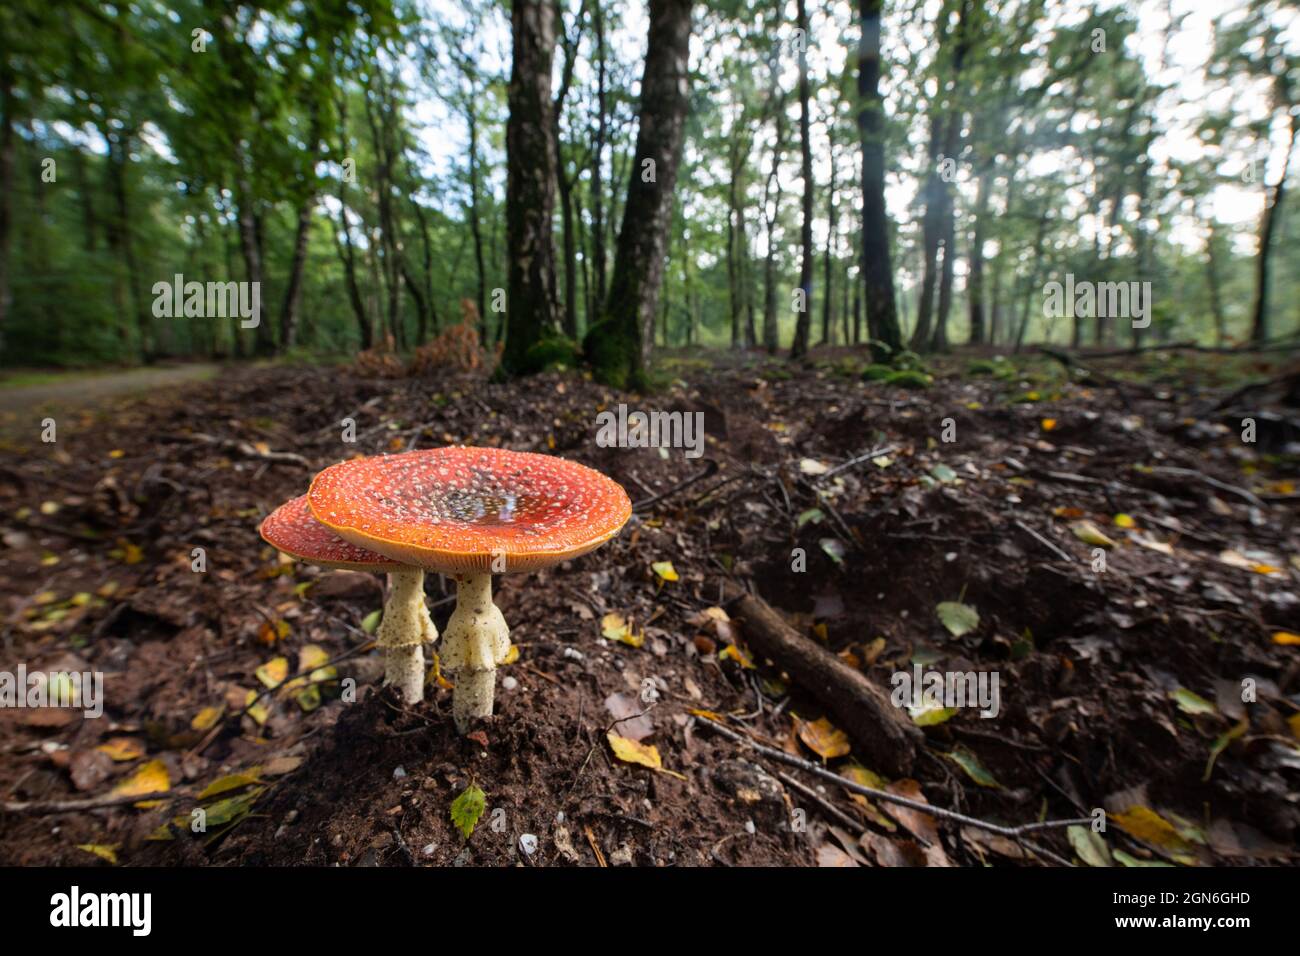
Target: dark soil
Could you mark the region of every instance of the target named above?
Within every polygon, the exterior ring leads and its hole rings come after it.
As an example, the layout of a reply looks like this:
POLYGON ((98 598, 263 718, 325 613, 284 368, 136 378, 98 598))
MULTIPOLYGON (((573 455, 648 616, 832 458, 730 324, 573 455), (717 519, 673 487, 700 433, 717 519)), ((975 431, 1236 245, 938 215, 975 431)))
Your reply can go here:
MULTIPOLYGON (((691 712, 709 710, 754 739, 817 762, 792 722, 823 716, 811 688, 790 687, 770 665, 748 670, 726 644, 741 632, 708 616, 731 577, 888 690, 891 674, 913 667, 999 673, 1002 712, 987 721, 970 708, 926 729, 927 747, 899 791, 1005 825, 1088 815, 1099 806, 1130 821, 1108 826, 1103 841, 1133 863, 1292 863, 1300 827, 1300 649, 1273 636, 1300 630, 1295 374, 1269 361, 1207 356, 1088 360, 1071 376, 1051 358, 1021 359, 972 376, 965 357, 943 361, 929 390, 903 390, 860 379, 865 356, 839 350, 799 367, 749 356, 677 355, 668 366, 679 379, 657 397, 622 396, 571 374, 549 373, 518 383, 365 380, 339 368, 229 368, 218 380, 58 417, 57 443, 43 444, 36 412, 10 415, 0 461, 0 585, 5 625, 0 670, 99 670, 107 676, 103 719, 68 710, 0 709, 0 798, 13 803, 97 798, 152 759, 162 761, 170 791, 162 804, 61 812, 0 811, 0 864, 83 864, 97 859, 79 845, 112 847, 120 864, 504 865, 1040 864, 1021 847, 967 827, 858 803, 837 786, 739 749, 691 712), (592 554, 544 573, 497 578, 497 598, 520 656, 498 674, 497 714, 468 739, 454 735, 447 687, 431 687, 424 705, 407 709, 375 685, 382 668, 364 624, 383 599, 378 579, 284 563, 256 535, 260 518, 341 457, 449 443, 485 444, 560 454, 607 472, 641 505, 620 538, 592 554), (708 439, 705 457, 595 446, 595 413, 623 401, 633 408, 703 411, 708 439), (315 708, 280 688, 243 711, 259 667, 283 656, 294 674, 305 644, 338 660, 315 708), (469 840, 452 825, 450 804, 470 783, 484 791, 487 808, 469 840), (617 760, 605 738, 609 729, 657 748, 665 773, 617 760), (961 601, 979 611, 978 627, 954 638, 935 615, 941 601, 961 601), (602 617, 618 613, 645 635, 641 648, 602 638, 602 617), (1083 520, 1111 537, 1104 568, 1070 527, 1083 520), (852 828, 777 774, 788 774, 858 825, 852 828), (984 787, 952 755, 970 755, 998 784, 984 787), (122 737, 138 745, 117 761, 95 748, 122 737), (197 805, 215 817, 204 834, 187 827, 197 805), (1242 443, 1242 417, 1257 419, 1257 442, 1242 443), (663 581, 650 565, 671 560, 679 580, 663 581), (215 724, 193 723, 206 707, 224 711, 215 724), (341 441, 344 418, 355 420, 356 443, 341 441), (793 549, 805 551, 807 571, 791 571, 793 549), (1170 828, 1140 826, 1146 807, 1170 828), (197 547, 206 549, 206 573, 190 567, 197 547)), ((1081 862, 1064 830, 1043 830, 1033 842, 1060 857, 1081 862)), ((451 611, 446 584, 432 576, 428 599, 440 629, 451 611)))

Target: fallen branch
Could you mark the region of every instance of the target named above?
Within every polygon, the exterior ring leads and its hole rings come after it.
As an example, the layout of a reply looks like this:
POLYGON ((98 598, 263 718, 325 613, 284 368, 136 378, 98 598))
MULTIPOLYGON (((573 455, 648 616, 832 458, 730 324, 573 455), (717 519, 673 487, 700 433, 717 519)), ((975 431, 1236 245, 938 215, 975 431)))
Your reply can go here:
POLYGON ((748 645, 759 655, 771 659, 801 687, 813 695, 833 716, 871 763, 890 775, 901 776, 910 772, 917 748, 923 741, 923 733, 893 706, 887 695, 860 672, 790 627, 770 606, 754 595, 744 594, 736 601, 736 610, 748 645))
POLYGON ((193 442, 209 445, 227 451, 236 453, 245 457, 275 463, 291 464, 306 468, 311 468, 310 462, 304 457, 295 453, 285 452, 262 451, 247 441, 218 438, 204 433, 195 433, 187 435, 172 436, 172 440, 193 442))
POLYGON ((701 472, 684 480, 664 491, 645 499, 639 501, 633 504, 633 512, 642 510, 679 492, 692 485, 713 475, 718 471, 719 465, 715 459, 704 459, 705 467, 701 472))
POLYGON ((1170 466, 1154 466, 1149 470, 1153 473, 1167 475, 1174 477, 1194 478, 1220 491, 1239 497, 1257 507, 1264 507, 1265 503, 1255 494, 1245 489, 1220 481, 1197 470, 1170 466))
POLYGON ((1048 539, 1020 520, 1015 518, 1014 524, 1023 531, 1027 533, 1054 553, 1062 560, 1068 563, 1074 561, 1071 557, 1048 539))
POLYGON ((734 742, 750 748, 768 758, 796 767, 855 793, 883 802, 903 806, 942 819, 972 827, 1013 839, 1018 839, 1037 831, 1063 828, 1074 825, 1091 826, 1093 821, 1089 817, 1070 819, 1041 821, 1013 826, 1003 826, 920 801, 866 786, 841 776, 823 767, 792 754, 766 746, 736 732, 715 720, 697 714, 696 719, 734 742))
POLYGON ((22 814, 49 814, 71 812, 80 812, 166 798, 173 799, 183 795, 173 790, 127 796, 110 794, 97 797, 63 800, 29 801, 5 801, 0 804, 0 809, 7 813, 22 814))

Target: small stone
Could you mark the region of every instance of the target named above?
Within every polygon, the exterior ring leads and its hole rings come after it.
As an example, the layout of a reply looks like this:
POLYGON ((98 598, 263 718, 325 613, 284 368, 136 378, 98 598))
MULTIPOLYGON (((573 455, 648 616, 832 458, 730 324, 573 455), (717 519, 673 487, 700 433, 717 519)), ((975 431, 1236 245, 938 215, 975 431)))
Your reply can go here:
POLYGON ((511 691, 515 690, 518 686, 518 681, 512 676, 505 676, 502 681, 502 686, 504 690, 511 691))
POLYGON ((577 661, 582 661, 585 659, 583 654, 574 648, 570 647, 566 647, 563 652, 563 657, 577 661))
POLYGON ((566 820, 566 816, 565 811, 561 810, 556 813, 555 818, 555 822, 559 824, 563 824, 566 820))
POLYGON ((431 843, 424 846, 421 851, 422 855, 426 857, 432 857, 436 850, 436 844, 431 843))
POLYGON ((756 826, 753 820, 751 819, 746 821, 744 828, 748 834, 753 835, 756 833, 756 826))
POLYGON ((536 852, 538 845, 538 838, 535 834, 525 833, 520 836, 519 841, 520 848, 526 856, 531 856, 536 852))
POLYGON ((399 766, 393 770, 393 779, 396 780, 402 779, 406 777, 407 773, 403 767, 399 766))

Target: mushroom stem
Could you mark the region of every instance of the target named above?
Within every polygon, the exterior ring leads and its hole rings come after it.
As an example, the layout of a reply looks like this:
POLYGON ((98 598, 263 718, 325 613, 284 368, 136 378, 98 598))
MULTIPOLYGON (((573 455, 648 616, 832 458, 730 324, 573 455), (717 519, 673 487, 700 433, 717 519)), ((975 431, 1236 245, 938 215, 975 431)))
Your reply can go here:
POLYGON ((422 701, 425 673, 422 644, 436 640, 437 633, 424 600, 424 569, 410 567, 390 572, 390 587, 376 641, 385 651, 385 684, 397 686, 406 704, 413 704, 422 701))
POLYGON ((496 665, 504 659, 509 648, 509 630, 501 613, 492 600, 491 573, 473 573, 457 576, 457 603, 444 634, 442 664, 454 675, 453 714, 458 733, 468 733, 473 718, 491 716, 494 701, 496 665))

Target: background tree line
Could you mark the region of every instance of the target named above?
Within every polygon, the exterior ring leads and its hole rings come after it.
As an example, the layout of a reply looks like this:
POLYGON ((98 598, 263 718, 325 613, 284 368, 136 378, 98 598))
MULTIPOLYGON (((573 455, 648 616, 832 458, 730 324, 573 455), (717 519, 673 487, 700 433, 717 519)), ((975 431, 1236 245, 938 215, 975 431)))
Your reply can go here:
POLYGON ((608 0, 242 2, 207 0, 116 5, 9 0, 0 11, 0 358, 9 365, 129 362, 176 356, 344 355, 388 342, 407 350, 461 317, 460 300, 473 301, 487 342, 503 341, 506 368, 522 372, 581 349, 606 381, 640 384, 652 347, 712 344, 798 354, 824 342, 931 351, 966 342, 1015 348, 1037 339, 1084 345, 1194 338, 1217 343, 1272 339, 1300 329, 1299 228, 1284 202, 1297 131, 1297 11, 1275 0, 1244 0, 1218 12, 1183 3, 909 0, 612 3, 608 0), (1069 273, 1090 281, 1150 281, 1155 319, 1145 333, 1115 320, 1044 316, 1043 284, 1069 273), (236 318, 155 318, 151 288, 181 272, 187 279, 262 282, 262 324, 242 331, 236 318))

